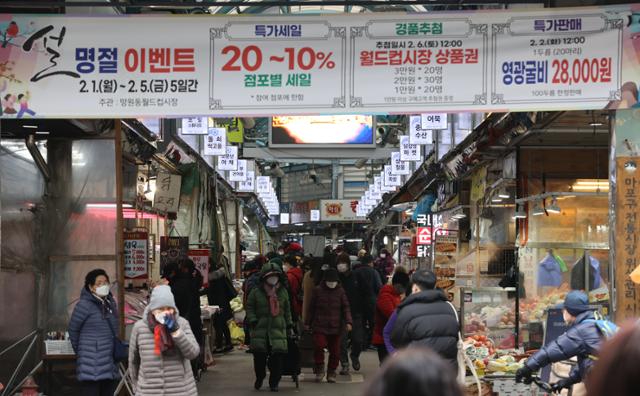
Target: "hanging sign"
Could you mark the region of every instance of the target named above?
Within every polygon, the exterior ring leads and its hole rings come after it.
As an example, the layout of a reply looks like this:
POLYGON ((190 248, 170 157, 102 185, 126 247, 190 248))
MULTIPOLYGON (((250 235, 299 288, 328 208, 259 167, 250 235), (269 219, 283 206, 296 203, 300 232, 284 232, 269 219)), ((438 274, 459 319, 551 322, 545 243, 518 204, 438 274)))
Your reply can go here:
POLYGON ((226 154, 226 132, 225 128, 208 128, 208 133, 205 139, 204 155, 211 156, 221 156, 226 154))
POLYGON ((409 166, 409 162, 402 161, 400 152, 393 152, 391 156, 392 173, 396 175, 410 175, 411 173, 409 166))
POLYGON ((394 187, 398 187, 402 185, 402 177, 393 173, 391 165, 385 165, 384 168, 384 184, 388 186, 394 187))
POLYGON ((243 181, 238 182, 238 191, 241 192, 254 192, 255 190, 255 172, 253 171, 247 171, 246 174, 246 179, 243 181))
POLYGON ((230 171, 229 176, 229 180, 233 182, 241 182, 247 179, 247 160, 237 160, 237 169, 235 170, 230 171))
POLYGON ((256 178, 257 192, 257 193, 262 194, 267 194, 270 192, 271 184, 270 177, 266 176, 259 176, 256 178))
POLYGON ((208 132, 208 118, 204 117, 193 117, 191 118, 182 118, 182 126, 180 132, 183 135, 206 135, 208 132))
POLYGON ((410 116, 410 128, 409 130, 410 144, 427 145, 433 145, 433 132, 430 130, 422 128, 422 116, 410 116))
POLYGON ((209 284, 208 279, 210 265, 209 261, 210 253, 210 249, 190 249, 188 252, 188 256, 194 263, 197 271, 202 275, 203 279, 203 287, 208 287, 209 284))
POLYGON ((156 180, 156 190, 154 197, 153 207, 162 212, 177 212, 179 208, 181 181, 181 176, 165 173, 159 173, 156 180))
POLYGON ((344 199, 340 200, 320 200, 321 214, 321 221, 324 222, 348 221, 365 220, 362 218, 357 216, 356 209, 358 204, 358 200, 347 200, 344 199))
POLYGON ((223 171, 233 171, 237 169, 238 153, 238 146, 226 146, 226 154, 218 157, 217 169, 223 171))
POLYGON ((411 137, 407 136, 399 136, 400 144, 400 157, 402 161, 406 161, 421 162, 422 160, 421 146, 419 145, 409 143, 411 137))
POLYGON ((188 257, 189 237, 172 237, 162 236, 160 242, 160 253, 161 257, 160 261, 161 267, 160 265, 161 272, 168 263, 176 263, 179 259, 188 257))
POLYGON ((124 232, 123 236, 124 240, 124 273, 126 279, 144 279, 148 278, 148 232, 124 232))
POLYGON ((425 129, 434 130, 441 130, 448 129, 448 115, 445 113, 427 113, 421 115, 421 128, 425 129))
POLYGON ((320 210, 316 209, 312 209, 311 211, 310 209, 310 221, 315 222, 321 221, 320 220, 320 210))

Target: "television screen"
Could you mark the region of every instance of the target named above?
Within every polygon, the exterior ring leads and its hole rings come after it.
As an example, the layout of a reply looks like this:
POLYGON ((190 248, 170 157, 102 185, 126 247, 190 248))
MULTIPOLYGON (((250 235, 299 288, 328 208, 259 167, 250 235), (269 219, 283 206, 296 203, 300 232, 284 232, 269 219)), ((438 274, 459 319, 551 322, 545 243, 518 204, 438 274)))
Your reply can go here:
POLYGON ((297 146, 326 147, 338 146, 347 147, 370 147, 375 144, 374 133, 373 116, 359 115, 335 115, 331 116, 278 116, 272 118, 270 141, 270 146, 297 146))

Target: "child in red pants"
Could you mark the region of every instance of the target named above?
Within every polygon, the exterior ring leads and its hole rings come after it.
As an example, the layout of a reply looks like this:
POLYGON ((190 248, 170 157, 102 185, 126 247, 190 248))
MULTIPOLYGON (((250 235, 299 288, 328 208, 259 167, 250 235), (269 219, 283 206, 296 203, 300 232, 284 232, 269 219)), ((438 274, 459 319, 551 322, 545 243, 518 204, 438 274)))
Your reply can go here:
POLYGON ((322 283, 314 289, 309 310, 309 314, 305 321, 305 329, 311 329, 313 333, 316 382, 321 382, 324 377, 324 368, 325 348, 329 349, 329 358, 327 372, 327 382, 335 384, 336 376, 336 370, 339 364, 340 354, 340 338, 344 325, 349 333, 352 327, 352 319, 349 304, 345 291, 339 284, 338 272, 331 268, 325 271, 322 283))

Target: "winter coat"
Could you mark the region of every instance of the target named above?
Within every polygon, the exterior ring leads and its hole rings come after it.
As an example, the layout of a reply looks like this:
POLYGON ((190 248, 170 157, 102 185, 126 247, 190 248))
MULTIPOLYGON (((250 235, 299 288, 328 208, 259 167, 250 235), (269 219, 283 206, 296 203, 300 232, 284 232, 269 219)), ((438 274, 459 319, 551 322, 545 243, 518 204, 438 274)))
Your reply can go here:
POLYGON ((457 372, 457 347, 459 326, 454 309, 448 302, 447 297, 443 291, 439 289, 433 290, 427 290, 408 296, 398 307, 397 321, 391 337, 393 346, 398 349, 406 347, 420 346, 432 349, 449 362, 457 372))
POLYGON ((373 268, 365 264, 361 264, 354 266, 353 273, 357 283, 360 285, 361 292, 363 293, 363 300, 365 304, 364 311, 365 317, 373 319, 375 312, 375 307, 378 295, 382 286, 382 282, 379 273, 373 268))
POLYGON ((315 287, 315 281, 312 276, 310 270, 303 276, 303 298, 302 317, 303 323, 306 323, 306 320, 309 316, 309 311, 313 294, 315 287))
POLYGON ((253 289, 259 285, 260 279, 260 271, 256 271, 249 276, 243 283, 243 305, 246 306, 247 301, 250 294, 253 289))
POLYGON ((226 274, 222 268, 213 272, 222 274, 219 276, 210 277, 208 292, 208 300, 210 305, 216 305, 220 307, 220 319, 226 323, 229 320, 233 318, 233 312, 230 305, 230 301, 235 296, 231 296, 227 281, 225 278, 226 274))
POLYGON ((306 320, 305 324, 311 327, 314 333, 329 335, 341 334, 343 329, 346 324, 353 324, 351 313, 347 296, 343 288, 339 284, 336 288, 330 289, 324 282, 317 286, 314 290, 309 313, 309 317, 306 320))
POLYGON ((393 273, 395 266, 395 260, 388 255, 384 258, 379 258, 375 260, 374 265, 375 268, 379 273, 382 279, 382 282, 385 283, 387 282, 389 276, 393 273))
POLYGON ((155 354, 154 333, 150 328, 147 319, 149 312, 147 308, 143 315, 143 319, 136 322, 132 330, 129 347, 129 371, 136 390, 135 396, 191 396, 198 395, 190 360, 197 358, 199 354, 199 346, 193 334, 188 321, 182 317, 178 318, 180 335, 173 337, 174 349, 159 356, 155 354))
POLYGON ((594 363, 591 356, 597 355, 603 341, 600 331, 594 321, 594 315, 592 311, 586 311, 577 316, 575 323, 563 334, 559 336, 556 340, 545 346, 525 362, 526 366, 535 371, 552 363, 569 359, 575 356, 578 358, 578 365, 573 367, 569 377, 573 383, 578 383, 585 379, 594 363))
POLYGON ((559 287, 562 283, 563 277, 561 269, 559 264, 553 256, 549 254, 539 263, 538 272, 538 287, 559 287))
POLYGON ((393 286, 388 284, 383 286, 377 299, 374 325, 374 329, 372 341, 372 345, 384 345, 383 330, 389 318, 393 312, 401 302, 401 297, 395 290, 393 286))
POLYGON ((394 310, 386 324, 383 330, 383 334, 384 344, 389 354, 393 354, 396 350, 393 346, 391 339, 391 335, 395 326, 397 319, 397 310, 394 310))
POLYGON ((296 317, 300 317, 302 314, 302 307, 303 301, 299 298, 303 282, 304 275, 302 269, 298 267, 294 267, 287 272, 287 276, 289 287, 291 294, 291 304, 296 317))
POLYGON ((365 302, 363 293, 359 283, 351 271, 344 273, 339 274, 341 284, 347 295, 349 303, 352 316, 363 316, 364 312, 365 302))
MULTIPOLYGON (((283 284, 284 276, 281 276, 281 280, 276 293, 278 298, 279 306, 279 316, 272 316, 268 296, 265 290, 265 284, 262 278, 257 287, 252 290, 246 306, 246 321, 249 325, 251 329, 251 350, 257 352, 267 352, 269 347, 271 347, 271 351, 277 353, 287 353, 288 349, 287 336, 287 330, 293 326, 291 314, 289 296, 285 285, 283 284)), ((276 264, 268 263, 263 268, 260 275, 263 276, 267 273, 274 270, 276 264)))
POLYGON ((72 345, 77 357, 77 380, 82 381, 95 381, 119 379, 120 375, 116 364, 113 359, 114 333, 118 331, 119 327, 116 304, 111 294, 107 296, 105 305, 102 300, 87 289, 83 287, 79 300, 74 309, 69 324, 68 331, 72 345))

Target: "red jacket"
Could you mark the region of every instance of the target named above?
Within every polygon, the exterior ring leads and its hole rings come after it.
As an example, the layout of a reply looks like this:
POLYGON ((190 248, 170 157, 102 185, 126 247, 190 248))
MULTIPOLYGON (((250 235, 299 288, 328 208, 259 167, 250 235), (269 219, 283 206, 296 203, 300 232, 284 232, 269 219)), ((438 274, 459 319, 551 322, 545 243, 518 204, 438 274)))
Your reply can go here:
POLYGON ((323 281, 320 285, 315 288, 312 297, 309 312, 309 317, 305 318, 305 325, 310 326, 314 333, 318 333, 328 335, 334 335, 341 334, 346 324, 353 324, 350 308, 347 296, 344 290, 340 285, 333 289, 329 289, 323 281))
POLYGON ((376 305, 375 320, 375 324, 372 342, 373 345, 384 345, 383 330, 389 318, 401 301, 401 298, 392 285, 387 284, 382 287, 379 294, 376 305))
POLYGON ((299 298, 303 280, 303 272, 301 268, 297 267, 291 269, 287 272, 287 276, 292 298, 292 306, 294 311, 298 317, 301 317, 302 311, 302 300, 299 298))

